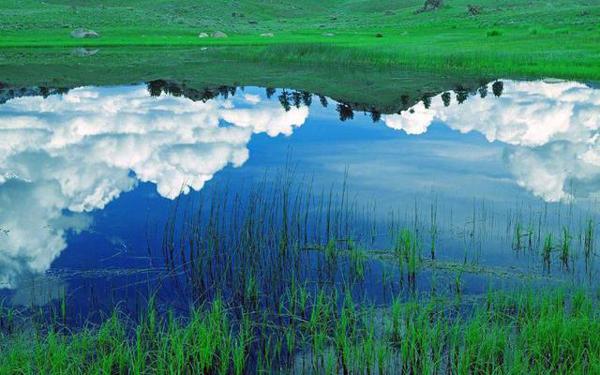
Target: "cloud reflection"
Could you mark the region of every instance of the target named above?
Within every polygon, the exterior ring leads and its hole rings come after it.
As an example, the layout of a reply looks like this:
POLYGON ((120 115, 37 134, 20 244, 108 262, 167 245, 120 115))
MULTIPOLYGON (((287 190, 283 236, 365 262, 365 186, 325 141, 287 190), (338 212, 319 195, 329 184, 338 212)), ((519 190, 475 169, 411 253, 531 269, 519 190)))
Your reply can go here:
POLYGON ((572 82, 540 81, 521 82, 505 81, 502 96, 484 95, 470 97, 460 104, 445 106, 442 94, 433 98, 427 109, 423 101, 400 114, 381 116, 387 126, 415 135, 425 133, 434 122, 441 121, 449 127, 462 133, 474 131, 482 134, 490 142, 498 141, 507 144, 505 159, 518 184, 545 200, 553 202, 572 198, 572 192, 568 191, 568 181, 576 181, 582 192, 588 195, 596 192, 600 176, 600 144, 598 139, 600 126, 600 91, 583 84, 572 82))
POLYGON ((249 94, 226 98, 218 98, 204 102, 168 95, 150 96, 144 85, 124 87, 104 88, 85 87, 74 89, 66 94, 47 97, 23 97, 10 100, 0 107, 0 272, 0 287, 14 287, 22 274, 44 272, 66 246, 65 232, 83 230, 91 224, 85 213, 103 207, 121 194, 134 188, 138 181, 154 183, 160 196, 171 199, 182 193, 198 190, 219 171, 228 165, 241 166, 248 158, 248 143, 253 133, 265 133, 271 136, 292 134, 294 128, 302 125, 308 116, 308 108, 292 108, 287 112, 275 102, 262 100, 259 96, 249 94))

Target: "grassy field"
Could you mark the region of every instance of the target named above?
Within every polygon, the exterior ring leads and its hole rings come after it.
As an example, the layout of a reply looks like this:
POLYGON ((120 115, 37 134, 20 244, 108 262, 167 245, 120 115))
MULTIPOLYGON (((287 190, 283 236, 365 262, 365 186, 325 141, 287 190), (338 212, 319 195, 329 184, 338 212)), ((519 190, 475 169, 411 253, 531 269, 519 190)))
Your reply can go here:
POLYGON ((165 0, 129 2, 69 0, 59 1, 1 0, 0 15, 3 20, 0 30, 0 47, 70 47, 179 46, 210 47, 223 46, 251 46, 235 53, 247 61, 270 61, 281 64, 292 63, 383 66, 407 69, 422 69, 441 72, 540 77, 545 76, 596 80, 600 79, 600 5, 596 0, 558 1, 486 0, 447 0, 441 8, 434 11, 417 12, 423 5, 423 0, 391 1, 341 0, 232 1, 220 2, 183 0, 178 2, 165 0), (102 34, 98 39, 72 39, 69 33, 76 27, 90 28, 102 34), (200 32, 209 32, 220 31, 228 34, 228 39, 198 38, 200 32), (471 15, 468 11, 469 3, 479 6, 479 14, 471 15), (273 33, 274 37, 261 37, 260 33, 273 33))

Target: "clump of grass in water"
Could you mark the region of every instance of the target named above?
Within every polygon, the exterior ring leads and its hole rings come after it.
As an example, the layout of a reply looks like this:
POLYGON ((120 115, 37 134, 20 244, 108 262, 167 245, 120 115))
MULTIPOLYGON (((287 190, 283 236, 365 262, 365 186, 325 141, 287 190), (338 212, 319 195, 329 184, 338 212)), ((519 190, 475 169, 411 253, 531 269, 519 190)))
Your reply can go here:
MULTIPOLYGON (((343 262, 338 262, 338 258, 343 256, 350 261, 350 272, 358 281, 364 278, 367 258, 359 243, 352 240, 351 233, 357 229, 351 224, 362 218, 360 208, 355 202, 349 202, 345 179, 340 194, 336 194, 334 187, 320 196, 313 194, 311 184, 297 183, 292 172, 285 170, 273 181, 267 178, 242 194, 229 191, 204 191, 193 206, 183 205, 177 200, 165 227, 163 239, 163 251, 168 269, 173 270, 173 275, 179 275, 179 268, 185 269, 186 281, 191 288, 192 299, 213 299, 215 291, 221 291, 222 298, 230 302, 242 301, 252 308, 265 303, 273 305, 290 285, 290 280, 300 280, 312 277, 334 282, 343 262), (327 267, 324 273, 310 267, 315 259, 319 264, 322 259, 327 267), (338 245, 343 242, 350 243, 348 252, 341 250, 338 245)), ((368 220, 363 227, 373 226, 368 220)), ((345 277, 343 269, 340 278, 345 277)))
POLYGON ((553 250, 553 239, 552 234, 547 234, 545 238, 544 237, 544 242, 542 252, 543 261, 546 268, 549 269, 551 265, 551 254, 553 250))
POLYGON ((521 250, 523 246, 522 243, 522 239, 524 235, 524 233, 522 223, 518 222, 515 224, 513 244, 513 249, 516 250, 521 250))
POLYGON ((333 263, 336 261, 337 257, 337 245, 335 240, 334 239, 330 239, 327 243, 324 249, 326 258, 329 263, 333 263))
POLYGON ((416 271, 417 259, 416 260, 417 254, 418 242, 416 237, 413 232, 408 229, 402 229, 399 234, 396 241, 395 252, 396 256, 400 263, 401 269, 403 264, 406 264, 408 272, 416 271))
POLYGON ((586 265, 588 263, 591 256, 594 255, 594 223, 593 219, 587 219, 584 235, 584 252, 586 261, 586 265))
POLYGON ((569 268, 570 252, 570 248, 571 236, 569 232, 569 229, 565 226, 562 231, 563 235, 562 234, 561 251, 560 259, 562 262, 563 266, 567 269, 569 268))
POLYGON ((434 202, 431 206, 430 219, 431 225, 430 229, 431 241, 431 246, 430 250, 431 258, 433 261, 435 258, 436 242, 438 234, 437 215, 437 197, 434 202))
POLYGON ((350 255, 349 254, 350 266, 351 274, 355 276, 356 279, 362 280, 364 279, 366 270, 367 256, 364 251, 355 244, 351 239, 348 243, 348 248, 350 255))

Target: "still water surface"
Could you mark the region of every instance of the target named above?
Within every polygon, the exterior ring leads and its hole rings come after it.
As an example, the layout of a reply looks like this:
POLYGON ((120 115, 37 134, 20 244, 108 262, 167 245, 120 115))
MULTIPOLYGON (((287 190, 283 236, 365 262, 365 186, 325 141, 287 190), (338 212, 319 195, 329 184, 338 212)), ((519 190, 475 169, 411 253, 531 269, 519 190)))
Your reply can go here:
MULTIPOLYGON (((542 283, 562 278, 577 283, 591 282, 597 276, 579 256, 565 263, 571 267, 543 267, 537 255, 525 255, 514 246, 537 253, 546 232, 558 233, 568 226, 573 247, 582 246, 585 223, 597 223, 600 184, 600 90, 578 82, 501 80, 470 91, 450 91, 424 99, 398 114, 355 111, 351 106, 311 93, 250 87, 188 92, 165 82, 113 87, 83 87, 66 90, 3 90, 0 111, 0 293, 15 305, 42 305, 67 294, 84 311, 119 300, 136 301, 163 281, 159 275, 166 269, 161 245, 165 225, 176 203, 202 200, 200 193, 210 190, 215 197, 226 196, 225 190, 242 195, 263 180, 276 184, 281 171, 292 171, 295 181, 310 183, 311 190, 326 193, 347 184, 346 198, 362 206, 359 239, 374 251, 391 247, 386 228, 410 226, 420 230, 425 250, 435 241, 438 262, 471 264, 465 276, 466 289, 478 294, 490 286, 510 285, 532 274, 539 274, 542 283)), ((374 294, 380 289, 382 268, 374 262, 366 280, 374 294)), ((165 299, 180 297, 169 283, 165 299)), ((421 283, 429 285, 431 277, 424 270, 421 283)))

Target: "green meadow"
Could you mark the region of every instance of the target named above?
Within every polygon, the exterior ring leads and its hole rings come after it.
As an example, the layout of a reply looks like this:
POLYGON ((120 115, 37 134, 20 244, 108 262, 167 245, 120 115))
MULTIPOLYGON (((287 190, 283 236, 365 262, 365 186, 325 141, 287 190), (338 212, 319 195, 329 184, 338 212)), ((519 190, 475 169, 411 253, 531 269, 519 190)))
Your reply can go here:
POLYGON ((253 61, 270 61, 281 64, 294 63, 367 66, 422 69, 451 73, 491 74, 505 76, 573 78, 595 80, 600 78, 598 63, 600 56, 600 4, 593 0, 522 1, 518 0, 489 1, 447 0, 438 9, 421 12, 423 0, 394 1, 340 0, 262 1, 127 1, 11 1, 3 0, 0 4, 0 47, 22 48, 79 47, 181 46, 208 47, 247 47, 236 51, 238 58, 253 61), (100 32, 100 39, 73 39, 69 33, 79 26, 100 32), (199 33, 217 32, 227 33, 227 38, 198 38, 199 33), (475 5, 477 11, 469 12, 469 5, 475 5), (272 32, 272 37, 260 36, 272 32))

